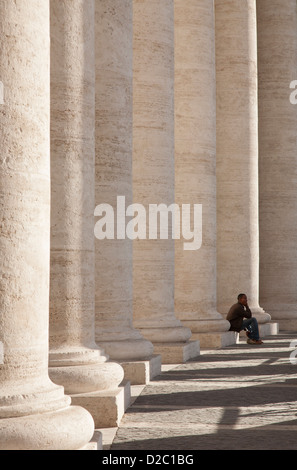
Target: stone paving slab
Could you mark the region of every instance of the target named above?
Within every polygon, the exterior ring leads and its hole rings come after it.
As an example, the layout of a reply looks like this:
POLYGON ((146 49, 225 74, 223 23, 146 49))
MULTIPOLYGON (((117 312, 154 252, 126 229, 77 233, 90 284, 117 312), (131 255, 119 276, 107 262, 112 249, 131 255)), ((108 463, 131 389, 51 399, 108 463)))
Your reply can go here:
POLYGON ((292 353, 295 349, 290 343, 297 338, 297 333, 281 333, 276 336, 266 337, 263 346, 247 345, 243 338, 238 344, 216 350, 202 350, 201 355, 194 359, 165 371, 143 388, 141 393, 125 413, 111 445, 110 450, 244 450, 297 450, 297 364, 292 364, 292 353))

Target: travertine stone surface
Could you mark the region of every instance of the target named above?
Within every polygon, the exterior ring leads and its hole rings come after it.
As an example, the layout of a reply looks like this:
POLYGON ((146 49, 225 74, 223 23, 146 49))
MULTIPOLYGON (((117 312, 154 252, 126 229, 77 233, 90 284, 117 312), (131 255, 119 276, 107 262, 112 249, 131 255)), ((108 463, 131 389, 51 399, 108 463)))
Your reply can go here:
MULTIPOLYGON (((96 2, 96 157, 95 161, 96 169, 95 199, 96 205, 109 204, 113 207, 116 221, 117 217, 117 196, 125 196, 126 207, 132 203, 132 71, 133 53, 132 49, 133 35, 133 0, 105 0, 96 2)), ((95 240, 96 263, 95 286, 96 340, 113 359, 121 361, 134 360, 138 361, 150 358, 154 352, 152 343, 144 339, 139 331, 133 328, 132 292, 133 282, 132 241, 127 237, 117 239, 117 225, 115 225, 115 239, 95 240)), ((122 224, 125 230, 126 224, 122 224)))
POLYGON ((118 427, 127 408, 131 401, 131 390, 130 383, 123 381, 121 385, 116 389, 107 394, 103 391, 95 392, 91 394, 78 394, 72 397, 72 403, 75 405, 78 401, 87 410, 90 412, 94 419, 96 430, 104 428, 111 428, 118 427))
POLYGON ((296 196, 297 154, 296 132, 297 126, 297 106, 290 103, 290 82, 297 79, 297 9, 295 0, 268 0, 257 1, 258 35, 259 84, 259 160, 260 182, 260 299, 265 309, 269 310, 273 319, 278 321, 281 329, 297 330, 297 292, 296 288, 297 260, 295 255, 297 240, 297 200, 296 196))
POLYGON ((107 362, 108 356, 95 344, 94 277, 94 157, 95 89, 94 66, 94 1, 51 0, 51 186, 52 190, 51 221, 51 272, 50 305, 50 376, 55 382, 64 386, 67 393, 73 394, 116 389, 125 374, 119 364, 107 362))
POLYGON ((216 310, 216 148, 216 111, 214 6, 211 0, 186 0, 176 0, 175 5, 175 198, 177 204, 191 204, 193 217, 194 204, 202 204, 202 244, 200 249, 191 251, 183 250, 184 239, 177 240, 175 246, 175 312, 184 324, 190 327, 193 333, 222 332, 229 330, 230 324, 216 310))
POLYGON ((242 292, 247 294, 250 307, 253 313, 262 324, 272 319, 259 305, 259 233, 258 210, 258 121, 257 98, 257 46, 256 23, 256 0, 215 0, 216 32, 216 68, 217 90, 217 251, 218 311, 225 315, 232 304, 237 301, 237 295, 242 292))
MULTIPOLYGON (((133 190, 134 202, 141 204, 148 210, 148 204, 164 204, 168 206, 174 202, 174 93, 173 89, 174 79, 174 15, 173 0, 134 0, 134 37, 133 110, 133 190)), ((133 247, 134 265, 134 299, 134 325, 148 338, 153 342, 185 342, 191 337, 191 331, 183 326, 174 314, 174 241, 170 235, 168 240, 139 240, 135 240, 133 247)))
POLYGON ((149 383, 153 378, 161 374, 161 369, 162 365, 161 356, 155 353, 149 360, 145 361, 122 362, 121 364, 124 369, 125 373, 125 377, 131 377, 130 381, 132 385, 140 385, 149 383))
POLYGON ((4 345, 4 364, 0 366, 0 450, 73 450, 81 448, 89 442, 94 432, 94 423, 90 414, 82 408, 70 406, 70 397, 66 396, 62 387, 51 382, 48 375, 49 272, 50 208, 50 161, 49 120, 50 98, 49 69, 49 2, 36 0, 2 0, 0 4, 1 33, 0 38, 0 75, 5 87, 5 104, 0 106, 0 127, 1 141, 0 166, 0 204, 1 220, 0 243, 0 308, 1 312, 0 339, 4 345))
POLYGON ((190 341, 181 343, 177 342, 169 343, 171 342, 155 343, 155 352, 161 355, 162 363, 165 364, 171 364, 182 363, 194 358, 200 355, 200 341, 196 340, 197 341, 190 341))

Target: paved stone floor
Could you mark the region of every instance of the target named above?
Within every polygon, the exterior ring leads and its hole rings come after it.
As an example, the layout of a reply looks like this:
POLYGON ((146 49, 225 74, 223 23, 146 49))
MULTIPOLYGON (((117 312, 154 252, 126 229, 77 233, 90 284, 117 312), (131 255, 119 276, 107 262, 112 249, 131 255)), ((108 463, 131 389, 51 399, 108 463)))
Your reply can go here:
POLYGON ((297 333, 284 333, 264 338, 265 344, 261 346, 247 345, 243 337, 238 344, 218 350, 202 351, 200 356, 184 364, 164 368, 163 372, 146 386, 126 412, 114 437, 110 450, 232 450, 236 449, 245 450, 297 450, 297 366, 291 362, 295 359, 295 349, 291 342, 297 339, 297 333))

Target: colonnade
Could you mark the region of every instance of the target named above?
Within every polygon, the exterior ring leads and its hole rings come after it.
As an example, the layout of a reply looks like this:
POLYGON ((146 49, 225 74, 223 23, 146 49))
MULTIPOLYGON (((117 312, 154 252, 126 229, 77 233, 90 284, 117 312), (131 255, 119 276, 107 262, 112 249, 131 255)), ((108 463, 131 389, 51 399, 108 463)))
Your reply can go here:
POLYGON ((297 108, 289 101, 289 83, 296 78, 297 30, 296 0, 69 0, 4 0, 0 2, 0 78, 5 94, 0 109, 0 223, 0 337, 4 353, 0 371, 0 449, 37 450, 58 449, 69 450, 98 448, 96 429, 117 426, 130 402, 130 384, 144 384, 161 372, 161 364, 181 363, 200 355, 200 347, 214 348, 236 343, 236 336, 224 316, 240 291, 248 294, 251 309, 259 321, 262 334, 275 333, 279 327, 296 330, 297 312, 295 237, 296 133, 297 108), (160 230, 153 235, 146 223, 144 233, 132 240, 123 228, 133 215, 125 206, 148 210, 159 205, 160 218, 168 216, 168 232, 182 228, 176 224, 176 209, 202 207, 202 239, 197 249, 186 250, 184 237, 163 237, 160 230), (94 209, 101 203, 113 208, 115 228, 111 233, 102 223, 106 237, 95 237, 95 222, 105 214, 94 209))

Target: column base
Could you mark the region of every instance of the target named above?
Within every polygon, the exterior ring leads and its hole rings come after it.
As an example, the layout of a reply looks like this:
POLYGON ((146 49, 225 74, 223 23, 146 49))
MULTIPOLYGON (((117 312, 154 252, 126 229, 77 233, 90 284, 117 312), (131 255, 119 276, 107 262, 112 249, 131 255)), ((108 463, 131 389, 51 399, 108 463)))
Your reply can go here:
POLYGON ((64 387, 65 393, 70 396, 92 392, 108 390, 114 390, 124 380, 124 372, 121 366, 117 363, 108 361, 104 363, 102 362, 95 364, 84 364, 73 366, 66 365, 57 367, 49 367, 49 376, 54 383, 64 387))
POLYGON ((78 450, 88 445, 90 442, 94 433, 94 423, 91 415, 85 409, 75 406, 71 406, 54 412, 40 413, 21 417, 5 418, 0 420, 0 450, 54 450, 58 451, 63 450, 78 450))
MULTIPOLYGON (((155 346, 156 343, 166 343, 170 344, 176 342, 176 343, 187 342, 191 337, 191 332, 190 328, 188 328, 180 324, 180 326, 176 326, 170 327, 164 326, 150 328, 148 327, 144 328, 138 327, 144 337, 150 341, 155 346)), ((155 354, 155 348, 154 351, 155 354)))
POLYGON ((174 313, 167 314, 160 312, 160 317, 156 319, 157 318, 149 319, 135 320, 135 328, 141 333, 142 337, 148 340, 154 345, 157 343, 177 343, 188 342, 191 337, 191 331, 189 327, 184 326, 182 322, 177 318, 176 318, 174 313))
POLYGON ((124 370, 126 380, 130 381, 131 385, 140 385, 147 384, 155 377, 161 373, 161 367, 162 363, 160 355, 153 355, 150 359, 145 361, 141 361, 121 362, 120 364, 124 370))
POLYGON ((232 344, 236 344, 236 338, 237 340, 236 332, 230 331, 220 332, 198 333, 192 333, 192 339, 196 339, 200 341, 201 348, 217 349, 232 345, 232 344))
POLYGON ((265 324, 271 322, 271 315, 266 312, 260 307, 250 307, 252 312, 252 316, 256 318, 258 322, 259 326, 261 325, 259 324, 265 324))
POLYGON ((95 423, 95 428, 99 428, 118 427, 123 416, 126 410, 130 404, 131 398, 130 382, 126 381, 123 381, 116 390, 107 390, 99 392, 98 391, 94 392, 71 395, 72 403, 74 405, 78 405, 86 409, 92 416, 95 423))
POLYGON ((188 341, 181 343, 154 343, 154 350, 155 354, 159 354, 161 356, 162 364, 178 364, 186 362, 191 359, 200 355, 200 346, 199 341, 188 341))
MULTIPOLYGON (((279 333, 279 323, 277 322, 268 322, 270 323, 263 324, 259 324, 259 328, 260 334, 262 337, 273 335, 278 335, 279 333)), ((297 325, 296 326, 297 328, 297 325)))
POLYGON ((153 353, 153 346, 151 342, 143 338, 137 339, 113 340, 107 341, 106 339, 101 341, 99 337, 97 337, 97 342, 104 350, 109 356, 110 360, 118 362, 125 362, 140 361, 149 360, 153 353))
POLYGON ((230 323, 219 314, 221 318, 220 319, 212 318, 202 319, 192 318, 188 315, 183 320, 182 318, 182 323, 191 330, 192 334, 199 334, 201 333, 205 334, 212 333, 223 333, 228 332, 230 327, 230 323))

